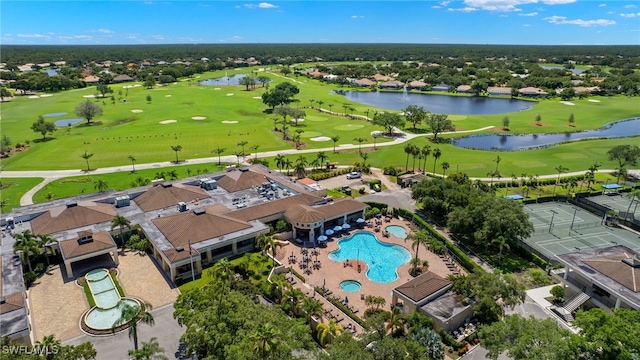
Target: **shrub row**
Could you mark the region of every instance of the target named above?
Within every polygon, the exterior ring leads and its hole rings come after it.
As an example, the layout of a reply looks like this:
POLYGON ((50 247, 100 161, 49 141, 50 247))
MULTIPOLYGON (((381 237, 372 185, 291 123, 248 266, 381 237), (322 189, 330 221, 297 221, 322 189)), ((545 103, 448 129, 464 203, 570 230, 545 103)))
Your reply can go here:
MULTIPOLYGON (((529 187, 533 187, 547 185, 551 185, 556 184, 557 178, 548 178, 550 179, 530 180, 525 180, 522 184, 529 187)), ((506 182, 495 182, 493 185, 498 188, 511 187, 520 187, 520 181, 508 181, 506 182)), ((580 181, 584 180, 585 176, 583 175, 574 176, 561 178, 560 177, 559 184, 565 184, 570 182, 573 180, 580 181)))
POLYGON ((319 181, 347 174, 348 173, 354 171, 354 167, 345 168, 333 170, 316 170, 311 173, 307 177, 315 181, 319 181))
POLYGON ((325 294, 320 287, 315 287, 315 292, 319 293, 335 306, 344 313, 348 316, 355 322, 365 329, 367 329, 367 327, 363 319, 362 319, 354 313, 343 304, 339 301, 331 297, 323 295, 325 294))
POLYGON ((291 268, 290 269, 290 270, 293 274, 295 276, 300 280, 303 282, 306 282, 306 278, 297 272, 295 269, 291 268))
POLYGON ((438 232, 429 224, 419 216, 408 210, 401 208, 393 208, 393 214, 404 218, 411 219, 413 223, 418 224, 420 227, 429 231, 432 236, 444 243, 447 248, 453 253, 457 262, 470 273, 481 273, 485 270, 477 264, 452 242, 438 232))

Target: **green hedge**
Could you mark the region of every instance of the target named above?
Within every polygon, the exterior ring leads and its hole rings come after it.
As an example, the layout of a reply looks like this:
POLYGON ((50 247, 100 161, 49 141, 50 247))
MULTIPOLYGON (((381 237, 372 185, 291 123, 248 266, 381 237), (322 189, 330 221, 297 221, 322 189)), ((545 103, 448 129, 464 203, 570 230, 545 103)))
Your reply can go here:
POLYGON ((358 316, 349 309, 343 304, 337 300, 331 297, 325 297, 321 287, 315 287, 316 292, 319 293, 340 310, 343 312, 355 322, 365 329, 368 329, 363 319, 358 316))
POLYGON ((471 273, 482 273, 486 271, 476 263, 452 242, 447 238, 443 236, 438 232, 429 224, 416 214, 408 210, 401 208, 393 208, 393 214, 407 219, 411 219, 413 223, 414 223, 425 229, 431 233, 431 235, 443 242, 447 248, 455 255, 455 260, 466 270, 471 273))
POLYGON ((110 271, 110 275, 120 296, 123 297, 125 297, 125 293, 120 284, 115 273, 111 273, 110 271))
POLYGON ((300 280, 303 282, 306 282, 306 278, 297 272, 295 269, 291 268, 290 267, 290 272, 300 280))
POLYGON ((95 300, 90 290, 89 286, 86 281, 82 283, 82 284, 84 292, 89 304, 89 307, 92 308, 96 306, 95 300))

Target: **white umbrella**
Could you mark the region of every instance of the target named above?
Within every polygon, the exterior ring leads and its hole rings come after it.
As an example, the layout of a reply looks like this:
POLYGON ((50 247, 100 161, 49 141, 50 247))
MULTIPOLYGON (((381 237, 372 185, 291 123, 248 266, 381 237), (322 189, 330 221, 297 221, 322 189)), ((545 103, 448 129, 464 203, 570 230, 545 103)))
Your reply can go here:
POLYGON ((326 240, 328 239, 327 236, 321 235, 319 236, 318 236, 317 240, 320 242, 328 241, 326 240))
POLYGON ((362 218, 359 218, 355 221, 358 223, 363 223, 366 221, 362 218))
POLYGON ((335 231, 333 232, 338 232, 342 230, 343 228, 342 226, 338 225, 336 226, 335 226, 333 230, 335 231))
POLYGON ((349 229, 351 226, 347 223, 346 223, 342 225, 342 229, 349 229))
POLYGON ((325 232, 326 235, 332 235, 334 234, 334 230, 331 229, 327 229, 325 232))

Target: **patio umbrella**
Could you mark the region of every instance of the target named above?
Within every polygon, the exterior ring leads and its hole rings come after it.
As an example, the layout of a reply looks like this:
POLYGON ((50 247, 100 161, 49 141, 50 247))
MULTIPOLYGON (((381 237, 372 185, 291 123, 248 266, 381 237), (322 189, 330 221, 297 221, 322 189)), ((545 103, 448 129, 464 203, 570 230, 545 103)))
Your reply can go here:
POLYGON ((346 223, 342 225, 342 229, 349 229, 351 226, 347 223, 346 223))
POLYGON ((342 226, 338 225, 336 226, 335 226, 333 230, 335 231, 333 232, 338 232, 342 230, 343 228, 342 226))
POLYGON ((318 236, 317 240, 320 242, 328 241, 326 240, 328 239, 327 236, 323 235, 319 235, 321 236, 318 236))
POLYGON ((348 298, 349 297, 345 296, 344 303, 347 304, 348 302, 348 298))
POLYGON ((332 235, 334 234, 334 230, 331 229, 327 229, 325 232, 326 235, 332 235))
POLYGON ((362 218, 359 218, 355 221, 358 223, 363 223, 366 221, 362 218))

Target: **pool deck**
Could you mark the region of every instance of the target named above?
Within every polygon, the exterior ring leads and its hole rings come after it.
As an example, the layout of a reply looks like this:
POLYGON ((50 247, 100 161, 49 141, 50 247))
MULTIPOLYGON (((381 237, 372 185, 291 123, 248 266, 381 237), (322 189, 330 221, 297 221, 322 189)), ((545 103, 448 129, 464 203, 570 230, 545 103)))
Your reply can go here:
MULTIPOLYGON (((354 232, 361 230, 352 228, 349 233, 338 237, 332 236, 326 247, 318 247, 318 258, 321 263, 320 269, 312 270, 312 274, 305 274, 298 264, 289 264, 289 257, 293 251, 298 261, 302 258, 301 245, 291 243, 283 247, 278 253, 277 259, 286 266, 291 267, 306 278, 306 283, 296 278, 296 286, 305 292, 309 297, 314 295, 314 287, 322 287, 324 282, 326 288, 333 292, 332 296, 338 296, 343 299, 347 296, 349 305, 359 310, 358 316, 363 317, 366 307, 363 298, 369 295, 384 297, 387 302, 383 308, 389 310, 391 303, 391 293, 394 288, 412 279, 408 272, 411 267, 409 263, 399 266, 397 270, 399 278, 389 283, 377 283, 368 279, 366 275, 367 268, 365 263, 361 262, 362 266, 361 272, 358 273, 355 258, 348 267, 342 262, 333 261, 328 258, 329 253, 338 249, 338 241, 349 236, 354 232), (362 287, 358 292, 348 293, 340 290, 339 283, 345 280, 355 280, 361 283, 362 287)), ((392 233, 387 237, 383 237, 382 232, 387 225, 399 225, 410 231, 409 223, 398 219, 392 218, 388 223, 384 218, 380 232, 374 232, 373 228, 364 228, 363 230, 372 232, 382 242, 403 246, 410 252, 412 259, 416 253, 411 248, 411 242, 395 237, 392 233)), ((418 257, 429 262, 429 270, 445 278, 452 273, 442 258, 435 254, 428 251, 425 246, 420 246, 418 257)), ((333 309, 332 314, 339 312, 344 319, 340 324, 343 328, 350 323, 355 324, 352 320, 319 295, 315 293, 315 298, 321 300, 325 305, 325 310, 333 309)), ((357 326, 357 332, 362 332, 361 328, 357 326)), ((311 260, 316 260, 314 255, 311 260)), ((325 317, 324 322, 329 322, 325 317)))

